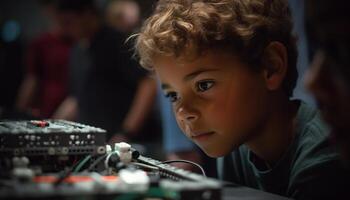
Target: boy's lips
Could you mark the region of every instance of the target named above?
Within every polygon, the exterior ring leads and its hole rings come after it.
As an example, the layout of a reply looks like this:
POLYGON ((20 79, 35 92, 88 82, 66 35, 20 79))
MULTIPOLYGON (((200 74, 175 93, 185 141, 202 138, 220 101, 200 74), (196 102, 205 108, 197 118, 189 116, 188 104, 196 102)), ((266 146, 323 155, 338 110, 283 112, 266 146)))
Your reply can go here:
POLYGON ((212 131, 205 131, 207 132, 203 131, 191 131, 190 135, 192 139, 196 139, 195 140, 199 139, 203 139, 215 133, 212 131))

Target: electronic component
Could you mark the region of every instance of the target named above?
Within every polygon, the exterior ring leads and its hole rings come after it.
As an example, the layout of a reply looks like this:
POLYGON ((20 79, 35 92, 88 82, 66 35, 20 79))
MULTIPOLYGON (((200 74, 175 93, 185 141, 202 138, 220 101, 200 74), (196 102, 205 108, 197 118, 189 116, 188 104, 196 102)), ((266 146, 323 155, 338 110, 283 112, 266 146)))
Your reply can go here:
POLYGON ((12 160, 15 158, 25 157, 29 159, 29 169, 34 167, 41 172, 59 172, 75 161, 85 157, 88 155, 102 155, 106 153, 105 139, 106 137, 106 131, 102 129, 73 122, 62 120, 31 120, 27 121, 0 121, 0 168, 4 171, 10 171, 14 168, 12 160))
POLYGON ((51 155, 64 155, 105 154, 105 145, 106 131, 101 129, 63 120, 32 120, 30 121, 10 121, 0 122, 0 156, 28 156, 51 155))
POLYGON ((155 174, 136 168, 129 168, 121 169, 116 175, 104 175, 94 172, 83 172, 72 174, 62 179, 58 173, 47 174, 33 177, 31 181, 24 182, 19 180, 1 180, 1 183, 7 187, 0 188, 0 198, 31 199, 100 199, 104 198, 111 199, 125 199, 136 200, 143 199, 176 200, 191 200, 195 199, 214 200, 220 200, 222 184, 217 180, 208 178, 188 171, 176 168, 147 157, 140 156, 138 159, 142 160, 142 164, 153 166, 155 173, 161 172, 159 177, 156 181, 152 183, 151 178, 155 174))
POLYGON ((185 199, 200 199, 217 200, 221 199, 221 182, 187 171, 141 155, 127 143, 117 143, 111 146, 105 144, 105 131, 101 129, 63 120, 32 120, 30 121, 10 121, 0 122, 0 184, 7 187, 0 187, 0 198, 31 199, 99 199, 103 198, 118 199, 138 199, 151 198, 172 200, 185 199), (39 173, 36 168, 40 168, 39 173))

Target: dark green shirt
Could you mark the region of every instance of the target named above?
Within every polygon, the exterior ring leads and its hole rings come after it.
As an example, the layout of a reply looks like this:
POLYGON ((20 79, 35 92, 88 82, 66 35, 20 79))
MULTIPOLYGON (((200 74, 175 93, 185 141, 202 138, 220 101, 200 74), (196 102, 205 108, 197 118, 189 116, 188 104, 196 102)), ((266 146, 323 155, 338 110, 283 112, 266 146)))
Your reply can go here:
POLYGON ((335 149, 328 141, 329 130, 321 120, 318 111, 301 102, 299 108, 296 118, 296 134, 291 144, 286 152, 274 166, 270 168, 266 165, 251 151, 244 145, 227 156, 218 159, 218 176, 223 180, 262 190, 273 193, 298 199, 333 199, 343 191, 344 183, 344 171, 338 160, 338 155, 335 149))

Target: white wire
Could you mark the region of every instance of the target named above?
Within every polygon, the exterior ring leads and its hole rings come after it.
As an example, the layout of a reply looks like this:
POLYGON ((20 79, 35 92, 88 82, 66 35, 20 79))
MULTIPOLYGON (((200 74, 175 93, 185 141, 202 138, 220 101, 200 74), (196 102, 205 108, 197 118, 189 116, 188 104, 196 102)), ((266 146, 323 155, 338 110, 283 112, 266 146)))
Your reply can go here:
POLYGON ((108 164, 109 160, 112 155, 113 154, 116 152, 112 152, 110 153, 109 153, 105 160, 105 162, 104 162, 106 170, 109 168, 108 164))
POLYGON ((160 168, 156 167, 149 165, 141 163, 134 162, 130 163, 141 167, 142 167, 154 170, 160 170, 158 169, 160 168))
POLYGON ((203 176, 206 177, 206 174, 204 169, 203 168, 203 167, 196 163, 188 160, 170 160, 161 162, 163 164, 168 164, 177 162, 181 162, 191 164, 199 168, 200 169, 203 176))

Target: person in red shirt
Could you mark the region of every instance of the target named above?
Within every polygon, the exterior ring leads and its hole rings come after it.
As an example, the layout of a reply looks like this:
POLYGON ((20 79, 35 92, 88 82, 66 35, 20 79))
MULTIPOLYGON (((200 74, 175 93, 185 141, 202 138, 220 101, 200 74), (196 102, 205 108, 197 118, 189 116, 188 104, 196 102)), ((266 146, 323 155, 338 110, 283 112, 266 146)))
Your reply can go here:
POLYGON ((28 48, 26 58, 26 73, 18 94, 16 105, 16 108, 20 111, 28 112, 35 117, 40 118, 50 118, 54 116, 57 108, 65 98, 67 94, 68 66, 68 62, 70 53, 70 49, 78 32, 75 27, 76 20, 70 11, 56 9, 55 4, 45 5, 46 12, 53 21, 49 30, 32 41, 28 48))

